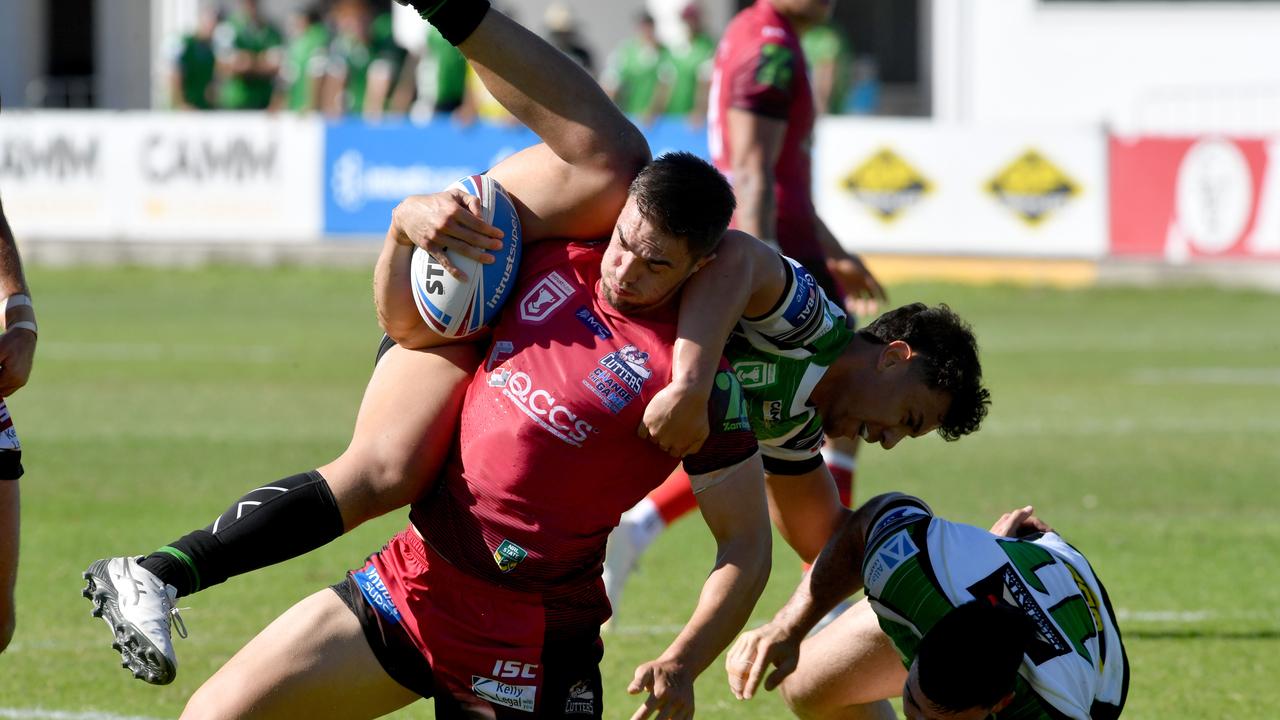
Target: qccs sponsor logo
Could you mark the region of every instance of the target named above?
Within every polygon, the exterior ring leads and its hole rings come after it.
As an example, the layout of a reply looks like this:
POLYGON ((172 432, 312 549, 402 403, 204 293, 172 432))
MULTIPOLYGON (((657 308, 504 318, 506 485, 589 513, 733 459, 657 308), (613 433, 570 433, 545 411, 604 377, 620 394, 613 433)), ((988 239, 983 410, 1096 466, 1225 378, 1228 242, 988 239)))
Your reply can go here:
POLYGON ((599 431, 587 421, 579 419, 577 415, 562 404, 546 390, 534 388, 531 377, 526 372, 513 372, 510 376, 505 378, 505 384, 502 394, 507 397, 523 412, 540 426, 559 439, 575 447, 580 447, 590 434, 599 431))

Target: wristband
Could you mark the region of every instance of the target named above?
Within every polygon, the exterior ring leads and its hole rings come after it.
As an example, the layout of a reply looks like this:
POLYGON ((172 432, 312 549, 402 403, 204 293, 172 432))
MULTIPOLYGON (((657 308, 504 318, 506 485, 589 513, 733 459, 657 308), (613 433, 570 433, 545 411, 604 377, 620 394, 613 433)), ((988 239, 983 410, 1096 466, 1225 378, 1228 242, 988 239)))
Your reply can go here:
POLYGON ((489 0, 400 0, 402 4, 411 6, 418 11, 421 17, 436 27, 444 38, 454 46, 459 45, 471 35, 483 19, 490 6, 489 0))
POLYGON ((9 296, 4 299, 2 308, 0 311, 7 312, 8 309, 25 306, 29 307, 33 307, 32 301, 28 295, 22 293, 18 293, 9 296))
POLYGON ((5 331, 16 329, 25 329, 29 330, 34 334, 38 334, 37 324, 33 321, 28 320, 24 320, 7 325, 5 331))

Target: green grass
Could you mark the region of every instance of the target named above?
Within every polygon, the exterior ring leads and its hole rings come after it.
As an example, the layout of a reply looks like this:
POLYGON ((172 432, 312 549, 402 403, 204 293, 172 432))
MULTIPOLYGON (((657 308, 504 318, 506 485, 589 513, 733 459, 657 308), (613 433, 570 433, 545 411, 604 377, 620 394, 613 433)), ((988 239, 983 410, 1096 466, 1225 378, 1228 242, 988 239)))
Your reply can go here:
MULTIPOLYGON (((895 302, 946 300, 977 327, 995 407, 983 432, 953 445, 931 438, 907 443, 891 454, 875 449, 864 453, 858 495, 896 489, 920 494, 948 518, 986 525, 1005 509, 1030 502, 1092 560, 1120 611, 1133 671, 1128 718, 1267 718, 1280 706, 1280 524, 1274 519, 1280 506, 1280 298, 1207 289, 1055 291, 998 287, 905 286, 892 289, 895 302)), ((78 574, 93 558, 149 550, 209 521, 254 484, 317 466, 344 449, 378 336, 364 271, 214 269, 198 271, 103 270, 31 271, 42 331, 33 383, 10 401, 26 451, 18 636, 0 660, 0 718, 11 708, 172 717, 201 682, 266 623, 304 595, 336 580, 405 523, 403 513, 371 524, 317 553, 208 590, 183 602, 191 638, 177 641, 183 665, 175 685, 158 689, 133 680, 119 668, 102 621, 89 619, 78 574)), ((606 716, 628 717, 636 704, 623 690, 637 664, 658 654, 690 611, 713 553, 709 533, 691 518, 661 537, 628 590, 615 633, 606 638, 606 716)), ((698 684, 699 718, 784 718, 785 708, 771 693, 744 705, 731 699, 717 665, 698 684)), ((752 622, 766 620, 788 595, 799 573, 797 561, 779 548, 774 575, 752 622)), ((426 702, 396 717, 431 717, 426 702)))

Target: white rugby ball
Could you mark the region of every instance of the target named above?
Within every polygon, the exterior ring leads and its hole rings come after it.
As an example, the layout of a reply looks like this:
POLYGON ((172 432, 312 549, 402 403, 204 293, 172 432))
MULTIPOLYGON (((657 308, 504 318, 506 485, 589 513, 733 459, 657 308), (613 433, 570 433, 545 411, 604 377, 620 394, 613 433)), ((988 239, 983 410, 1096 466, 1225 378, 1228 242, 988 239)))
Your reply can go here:
POLYGON ((462 179, 449 186, 480 198, 484 220, 504 233, 501 250, 487 251, 495 257, 495 263, 483 264, 450 250, 444 251, 452 263, 468 276, 466 282, 457 280, 425 250, 418 247, 412 255, 411 282, 416 306, 427 325, 442 336, 463 339, 482 330, 494 320, 514 287, 521 254, 521 228, 515 206, 499 183, 485 175, 474 175, 462 179))

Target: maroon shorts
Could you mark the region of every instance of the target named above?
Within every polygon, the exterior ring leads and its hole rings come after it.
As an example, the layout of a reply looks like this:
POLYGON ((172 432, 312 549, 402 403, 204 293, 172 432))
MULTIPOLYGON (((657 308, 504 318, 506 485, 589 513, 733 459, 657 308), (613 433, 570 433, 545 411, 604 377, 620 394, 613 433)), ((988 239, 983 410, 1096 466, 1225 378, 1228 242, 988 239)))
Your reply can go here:
POLYGON ((599 665, 603 650, 598 627, 548 632, 544 599, 537 593, 523 593, 493 585, 458 570, 429 548, 410 526, 334 588, 360 620, 374 654, 391 677, 410 690, 435 699, 437 718, 602 717, 602 692, 599 665))

